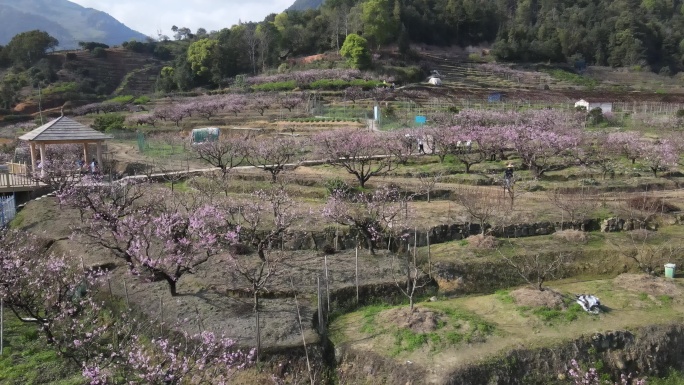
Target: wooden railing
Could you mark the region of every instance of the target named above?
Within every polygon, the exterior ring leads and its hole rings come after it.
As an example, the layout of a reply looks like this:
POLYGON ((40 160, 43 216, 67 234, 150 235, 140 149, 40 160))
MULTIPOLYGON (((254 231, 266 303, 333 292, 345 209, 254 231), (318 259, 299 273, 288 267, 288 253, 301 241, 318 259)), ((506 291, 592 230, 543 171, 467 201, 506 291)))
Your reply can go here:
POLYGON ((0 188, 6 188, 10 189, 18 187, 25 187, 34 186, 38 187, 40 185, 40 181, 32 176, 31 174, 29 165, 22 163, 7 162, 5 170, 0 171, 0 188))
POLYGON ((21 163, 16 163, 8 162, 7 164, 6 162, 7 168, 7 172, 10 174, 14 174, 29 175, 29 168, 27 164, 21 163))

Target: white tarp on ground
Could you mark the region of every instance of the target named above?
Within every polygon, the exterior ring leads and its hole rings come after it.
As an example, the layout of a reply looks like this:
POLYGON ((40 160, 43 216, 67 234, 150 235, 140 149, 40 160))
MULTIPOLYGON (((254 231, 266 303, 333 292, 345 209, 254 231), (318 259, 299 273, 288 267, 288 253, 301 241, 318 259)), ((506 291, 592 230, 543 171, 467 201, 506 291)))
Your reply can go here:
POLYGON ((433 77, 428 80, 429 85, 430 84, 433 85, 438 86, 442 85, 442 82, 440 78, 433 77))
POLYGON ((600 311, 600 307, 601 305, 599 299, 593 295, 580 294, 582 295, 576 295, 577 300, 575 301, 586 311, 597 315, 600 311))

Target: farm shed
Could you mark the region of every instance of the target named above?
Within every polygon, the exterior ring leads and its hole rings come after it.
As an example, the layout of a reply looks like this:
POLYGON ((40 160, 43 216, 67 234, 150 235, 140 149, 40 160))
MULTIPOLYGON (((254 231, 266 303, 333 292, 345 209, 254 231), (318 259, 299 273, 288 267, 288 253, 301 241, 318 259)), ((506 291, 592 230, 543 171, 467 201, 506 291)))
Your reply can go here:
POLYGON ((191 133, 191 142, 192 144, 218 141, 220 132, 220 129, 217 127, 207 127, 201 128, 193 129, 191 133))
POLYGON ((575 103, 575 107, 584 107, 588 112, 599 107, 603 113, 612 112, 613 103, 611 102, 596 100, 591 99, 589 100, 585 99, 581 99, 575 103))

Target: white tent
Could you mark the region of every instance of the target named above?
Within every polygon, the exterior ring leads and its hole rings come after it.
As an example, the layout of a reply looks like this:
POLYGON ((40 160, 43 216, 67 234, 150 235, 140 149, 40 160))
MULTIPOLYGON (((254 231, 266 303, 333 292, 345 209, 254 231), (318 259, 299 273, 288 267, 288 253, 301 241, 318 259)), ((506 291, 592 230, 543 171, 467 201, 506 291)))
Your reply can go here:
POLYGON ((433 85, 438 86, 442 85, 442 82, 440 78, 433 77, 428 80, 429 85, 430 84, 433 85))

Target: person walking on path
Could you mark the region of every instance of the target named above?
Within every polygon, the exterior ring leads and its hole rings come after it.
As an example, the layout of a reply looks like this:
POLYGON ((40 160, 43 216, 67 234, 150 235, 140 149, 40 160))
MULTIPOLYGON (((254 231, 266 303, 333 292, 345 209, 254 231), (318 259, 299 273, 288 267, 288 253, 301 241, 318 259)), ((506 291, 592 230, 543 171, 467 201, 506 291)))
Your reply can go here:
POLYGON ((512 163, 508 163, 504 172, 503 181, 504 196, 508 192, 513 198, 513 188, 515 181, 515 177, 513 167, 514 167, 512 163))

